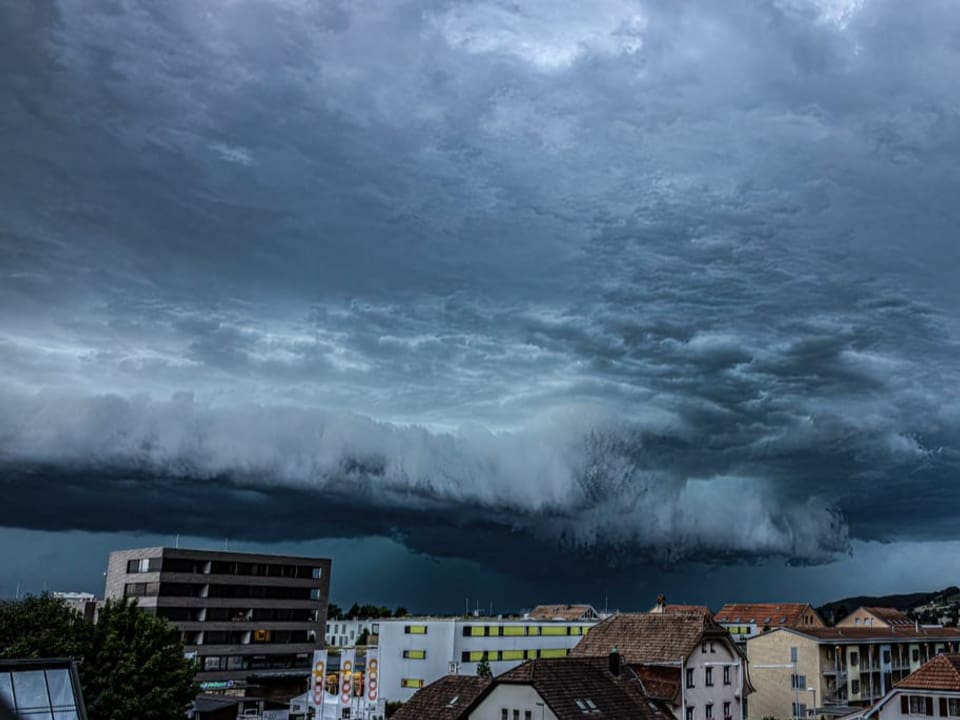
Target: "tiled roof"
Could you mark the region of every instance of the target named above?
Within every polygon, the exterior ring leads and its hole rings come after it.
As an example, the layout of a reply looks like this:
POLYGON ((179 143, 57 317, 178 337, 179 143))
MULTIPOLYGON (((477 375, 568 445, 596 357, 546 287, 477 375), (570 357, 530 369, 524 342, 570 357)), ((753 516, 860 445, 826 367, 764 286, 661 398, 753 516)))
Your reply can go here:
POLYGON ((493 682, 488 678, 464 675, 448 675, 422 688, 392 716, 392 720, 461 720, 467 717, 475 702, 479 700, 493 682))
POLYGON ((562 604, 558 605, 539 605, 529 612, 530 619, 545 620, 561 619, 565 621, 575 621, 580 619, 587 615, 591 617, 597 617, 596 613, 592 606, 584 604, 562 604))
POLYGON ((862 609, 868 612, 881 621, 890 625, 914 625, 914 621, 904 613, 896 608, 882 607, 864 607, 862 609))
POLYGON ((626 666, 617 677, 609 672, 609 656, 598 657, 542 659, 529 661, 499 676, 495 683, 523 684, 532 686, 559 720, 583 720, 584 716, 598 720, 671 720, 672 716, 662 705, 644 695, 640 684, 626 666))
POLYGON ((716 621, 722 623, 747 623, 773 627, 792 627, 798 624, 803 613, 810 605, 803 603, 735 603, 725 605, 715 616, 716 621))
POLYGON ((666 604, 661 611, 666 614, 705 614, 712 617, 713 613, 708 607, 701 605, 666 604))
POLYGON ((789 631, 823 640, 833 640, 839 642, 850 642, 880 640, 889 640, 896 642, 927 641, 931 642, 951 640, 960 643, 960 629, 956 628, 911 626, 867 626, 820 628, 796 628, 789 631))
POLYGON ((936 656, 897 684, 895 688, 929 690, 947 690, 960 692, 960 654, 950 653, 936 656))
POLYGON ((615 647, 625 662, 631 665, 673 663, 689 656, 701 641, 704 635, 728 638, 727 631, 715 623, 708 615, 696 614, 684 614, 636 613, 616 615, 597 624, 571 651, 571 656, 593 656, 606 655, 615 647))

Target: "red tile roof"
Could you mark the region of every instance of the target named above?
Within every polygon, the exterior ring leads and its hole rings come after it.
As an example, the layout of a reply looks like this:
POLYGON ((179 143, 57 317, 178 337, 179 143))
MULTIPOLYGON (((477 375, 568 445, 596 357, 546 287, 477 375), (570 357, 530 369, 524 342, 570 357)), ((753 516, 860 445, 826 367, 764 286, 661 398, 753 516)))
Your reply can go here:
POLYGON ((740 623, 746 623, 772 627, 793 627, 799 624, 802 615, 810 606, 806 603, 737 603, 724 605, 715 616, 716 622, 733 624, 740 623))
POLYGON ((640 680, 643 690, 648 697, 673 704, 679 704, 682 688, 681 681, 680 668, 650 665, 634 665, 630 667, 640 680))
POLYGON ((529 661, 503 674, 496 679, 495 684, 522 684, 532 686, 559 720, 582 720, 584 716, 598 720, 672 720, 672 714, 660 704, 644 695, 642 686, 626 667, 616 676, 609 672, 609 655, 601 657, 542 659, 529 661))
POLYGON ((956 653, 938 655, 894 686, 899 689, 938 690, 946 690, 960 692, 960 654, 956 653))
POLYGON ((605 655, 615 648, 629 665, 675 663, 691 654, 704 636, 729 639, 729 634, 706 614, 635 613, 615 615, 597 624, 571 651, 571 656, 596 656, 605 655))
POLYGON ((877 640, 889 640, 895 642, 926 641, 930 642, 943 641, 949 641, 960 642, 960 628, 930 627, 921 626, 917 629, 913 624, 909 626, 867 626, 820 628, 794 628, 789 631, 823 640, 832 640, 840 643, 877 640))
POLYGON ((468 717, 470 711, 477 701, 481 699, 493 682, 488 678, 464 675, 448 675, 422 688, 392 716, 392 720, 462 720, 468 717))
POLYGON ((901 611, 895 608, 883 607, 863 607, 862 609, 868 612, 881 621, 890 625, 914 625, 914 620, 901 611))
POLYGON ((670 604, 663 606, 662 612, 666 614, 705 614, 712 617, 713 615, 712 611, 707 607, 703 605, 691 605, 670 604))

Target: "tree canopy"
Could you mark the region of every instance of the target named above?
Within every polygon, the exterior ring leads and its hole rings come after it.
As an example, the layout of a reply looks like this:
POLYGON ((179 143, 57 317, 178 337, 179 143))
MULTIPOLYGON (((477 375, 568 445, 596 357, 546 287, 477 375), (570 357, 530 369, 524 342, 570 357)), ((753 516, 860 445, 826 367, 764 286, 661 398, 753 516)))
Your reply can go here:
POLYGON ((0 604, 0 658, 67 657, 79 660, 80 681, 90 720, 183 720, 187 708, 198 691, 193 679, 196 667, 186 656, 178 632, 163 620, 140 610, 134 600, 109 601, 102 607, 96 625, 91 625, 67 607, 63 601, 46 595, 0 604))

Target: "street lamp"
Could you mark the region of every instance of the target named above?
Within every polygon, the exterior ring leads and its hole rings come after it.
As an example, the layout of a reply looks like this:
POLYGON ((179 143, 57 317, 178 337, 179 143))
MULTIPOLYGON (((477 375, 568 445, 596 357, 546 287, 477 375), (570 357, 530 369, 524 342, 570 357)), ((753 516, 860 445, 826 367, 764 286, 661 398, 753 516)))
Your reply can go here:
POLYGON ((813 694, 813 707, 811 715, 813 718, 817 718, 817 713, 816 688, 808 687, 807 691, 813 694))

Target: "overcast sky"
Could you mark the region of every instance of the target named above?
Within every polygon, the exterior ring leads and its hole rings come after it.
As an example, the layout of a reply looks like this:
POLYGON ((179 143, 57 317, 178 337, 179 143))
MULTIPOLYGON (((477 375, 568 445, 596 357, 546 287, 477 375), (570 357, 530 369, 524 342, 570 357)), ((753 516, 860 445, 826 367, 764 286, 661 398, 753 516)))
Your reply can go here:
POLYGON ((960 203, 960 7, 947 0, 595 0, 204 0, 0 0, 0 527, 0 596, 17 583, 99 590, 106 549, 187 538, 194 542, 326 553, 334 558, 334 598, 358 595, 436 610, 478 591, 504 607, 614 595, 619 607, 645 607, 660 589, 689 600, 826 599, 843 594, 942 587, 960 580, 942 558, 953 552, 960 501, 960 203))

